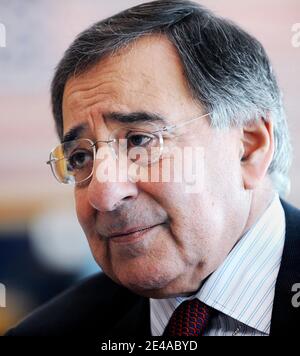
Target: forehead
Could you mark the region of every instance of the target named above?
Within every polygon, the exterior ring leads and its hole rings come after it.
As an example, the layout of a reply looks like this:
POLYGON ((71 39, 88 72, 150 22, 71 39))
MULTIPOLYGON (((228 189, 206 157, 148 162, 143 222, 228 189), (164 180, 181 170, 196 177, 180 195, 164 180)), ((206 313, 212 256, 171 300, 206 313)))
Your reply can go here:
POLYGON ((148 36, 138 40, 128 47, 102 60, 95 66, 84 74, 70 79, 66 84, 63 101, 64 133, 77 122, 85 121, 106 112, 122 112, 126 113, 143 111, 156 112, 165 116, 170 115, 172 110, 179 113, 185 105, 192 101, 185 78, 182 64, 176 50, 167 38, 160 36, 148 36))

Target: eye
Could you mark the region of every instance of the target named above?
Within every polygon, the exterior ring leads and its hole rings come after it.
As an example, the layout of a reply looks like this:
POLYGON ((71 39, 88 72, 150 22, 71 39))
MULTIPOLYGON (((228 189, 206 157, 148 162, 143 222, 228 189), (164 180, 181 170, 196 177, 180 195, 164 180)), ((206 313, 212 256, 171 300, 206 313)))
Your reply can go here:
POLYGON ((72 171, 75 170, 79 170, 84 168, 93 161, 93 155, 91 152, 84 150, 80 150, 73 152, 68 159, 68 170, 72 171))
POLYGON ((128 147, 146 147, 152 144, 153 142, 154 137, 150 134, 144 133, 131 132, 127 134, 126 138, 128 142, 128 147))

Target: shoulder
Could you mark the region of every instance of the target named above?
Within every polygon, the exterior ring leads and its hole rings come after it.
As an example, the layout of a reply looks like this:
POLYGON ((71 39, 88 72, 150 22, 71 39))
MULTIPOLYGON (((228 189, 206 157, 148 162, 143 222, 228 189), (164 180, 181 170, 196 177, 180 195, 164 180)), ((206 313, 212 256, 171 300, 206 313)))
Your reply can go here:
POLYGON ((104 319, 106 328, 115 324, 123 313, 135 303, 138 297, 123 287, 119 286, 102 273, 100 273, 83 281, 65 292, 37 310, 30 315, 17 326, 9 331, 6 336, 13 336, 18 335, 22 336, 31 335, 51 335, 76 334, 80 333, 87 334, 100 334, 104 332, 103 321, 104 319))
POLYGON ((281 200, 282 205, 285 213, 286 221, 286 232, 289 238, 299 240, 300 238, 300 210, 283 200, 281 200))
POLYGON ((292 335, 297 334, 298 326, 300 318, 300 308, 294 306, 293 301, 295 294, 294 287, 300 280, 300 211, 296 208, 284 201, 281 201, 285 213, 286 223, 286 229, 284 250, 282 256, 281 264, 276 284, 271 327, 271 335, 292 335))
POLYGON ((283 258, 284 262, 287 262, 288 265, 295 267, 300 275, 300 210, 291 205, 285 201, 281 201, 285 213, 286 225, 285 248, 284 247, 283 258))
POLYGON ((291 205, 285 201, 281 201, 285 213, 286 225, 285 238, 285 242, 284 249, 282 257, 282 261, 279 276, 279 280, 284 274, 284 278, 285 284, 289 282, 289 287, 292 282, 294 283, 299 282, 300 278, 300 210, 291 205))

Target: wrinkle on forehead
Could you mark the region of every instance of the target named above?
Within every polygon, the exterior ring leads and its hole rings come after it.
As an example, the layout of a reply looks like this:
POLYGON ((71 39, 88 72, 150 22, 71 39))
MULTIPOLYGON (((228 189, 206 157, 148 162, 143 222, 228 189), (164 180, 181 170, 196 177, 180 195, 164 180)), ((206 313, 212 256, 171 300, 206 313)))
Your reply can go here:
POLYGON ((64 126, 70 126, 70 119, 79 118, 83 119, 90 117, 92 113, 104 110, 117 111, 121 108, 133 111, 145 110, 150 111, 159 108, 168 107, 172 101, 182 102, 183 98, 191 97, 183 72, 182 66, 176 50, 166 37, 154 35, 141 38, 129 46, 121 50, 116 54, 102 60, 87 72, 71 79, 67 82, 64 94, 63 113, 68 122, 64 126))

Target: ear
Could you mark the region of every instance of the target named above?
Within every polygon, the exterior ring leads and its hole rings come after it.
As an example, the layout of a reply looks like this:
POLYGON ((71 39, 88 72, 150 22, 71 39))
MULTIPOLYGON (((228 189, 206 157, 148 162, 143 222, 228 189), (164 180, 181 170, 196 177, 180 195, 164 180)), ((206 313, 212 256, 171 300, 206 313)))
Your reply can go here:
POLYGON ((256 188, 262 181, 265 177, 268 169, 272 161, 274 153, 274 142, 273 123, 269 120, 261 119, 252 123, 242 128, 241 151, 241 161, 242 175, 245 189, 251 190, 256 188))

